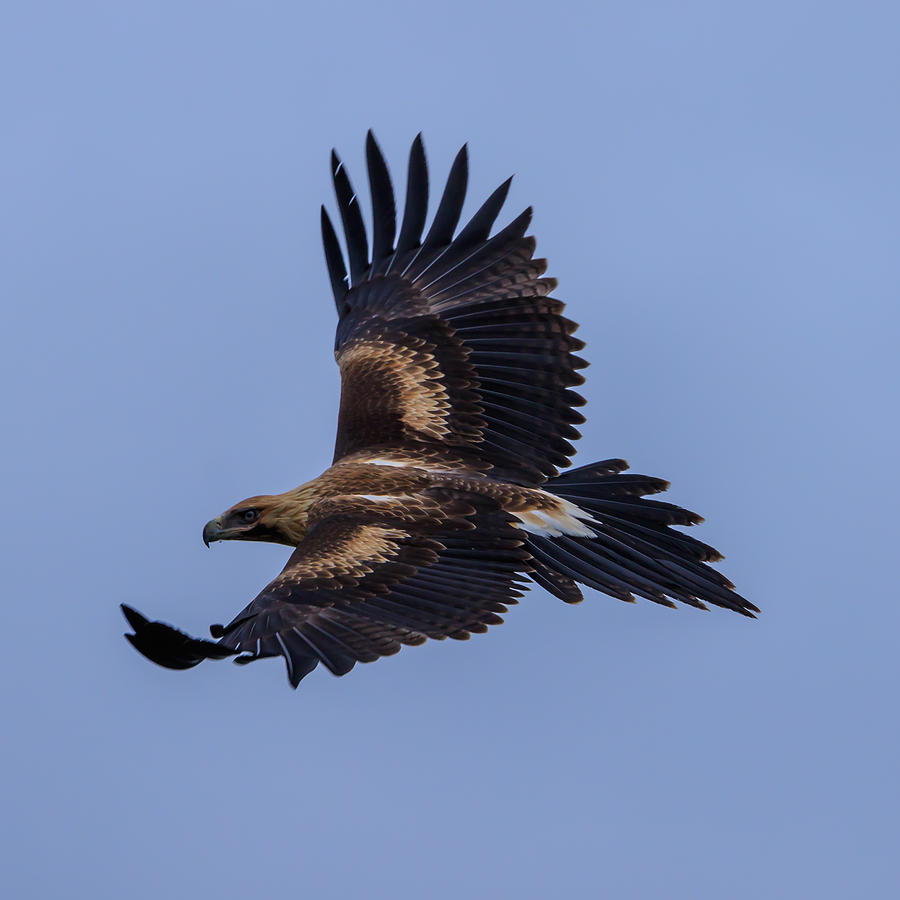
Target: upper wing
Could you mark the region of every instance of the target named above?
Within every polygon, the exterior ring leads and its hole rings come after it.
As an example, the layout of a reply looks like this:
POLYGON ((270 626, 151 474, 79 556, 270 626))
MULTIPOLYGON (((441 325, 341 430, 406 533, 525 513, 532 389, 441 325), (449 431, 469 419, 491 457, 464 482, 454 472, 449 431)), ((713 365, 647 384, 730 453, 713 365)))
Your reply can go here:
POLYGON ((332 154, 333 177, 348 250, 349 279, 338 240, 323 206, 322 224, 325 253, 339 316, 335 353, 343 377, 335 460, 356 452, 416 449, 457 457, 474 468, 493 469, 518 482, 540 483, 567 465, 574 450, 569 441, 580 436, 574 426, 585 419, 572 408, 585 402, 571 387, 584 382, 577 370, 587 364, 572 353, 584 344, 572 336, 577 326, 561 316, 564 303, 548 296, 556 280, 542 277, 547 261, 533 258, 535 239, 524 236, 532 215, 529 208, 491 238, 490 233, 507 194, 509 181, 500 186, 457 234, 467 181, 466 147, 457 155, 430 229, 422 240, 428 204, 428 177, 421 137, 416 137, 411 150, 405 212, 398 238, 393 190, 384 159, 370 131, 366 144, 374 221, 371 258, 359 204, 341 162, 332 154))
POLYGON ((522 534, 509 524, 509 518, 487 501, 436 503, 433 516, 405 522, 403 515, 333 516, 318 523, 291 556, 283 570, 228 626, 211 628, 219 644, 194 639, 166 625, 128 615, 136 633, 131 643, 147 657, 172 668, 188 668, 206 659, 238 654, 238 663, 276 655, 284 656, 293 687, 321 661, 336 675, 346 674, 357 662, 369 662, 430 638, 468 638, 471 632, 485 632, 522 594, 529 555, 523 548, 522 534))

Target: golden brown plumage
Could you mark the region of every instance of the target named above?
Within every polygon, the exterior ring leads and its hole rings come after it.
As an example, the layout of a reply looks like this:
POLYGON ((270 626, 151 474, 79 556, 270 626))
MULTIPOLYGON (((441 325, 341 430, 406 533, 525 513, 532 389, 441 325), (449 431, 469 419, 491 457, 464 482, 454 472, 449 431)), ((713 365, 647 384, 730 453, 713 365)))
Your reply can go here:
POLYGON ((636 595, 670 607, 673 599, 704 609, 707 602, 751 616, 757 608, 734 592, 729 581, 705 563, 721 558, 716 550, 670 527, 702 521, 693 512, 643 498, 668 487, 661 479, 625 473, 622 460, 608 460, 568 471, 583 399, 571 389, 582 381, 576 325, 562 316, 563 303, 549 296, 556 280, 543 277, 546 261, 534 258, 535 240, 525 235, 530 209, 490 236, 510 182, 497 189, 464 228, 457 230, 468 175, 465 147, 455 160, 432 225, 422 239, 427 207, 427 171, 420 137, 412 144, 404 219, 397 235, 393 189, 381 154, 370 133, 366 144, 374 222, 371 256, 357 198, 337 156, 332 157, 334 182, 347 244, 349 271, 326 211, 321 211, 325 253, 339 318, 335 348, 342 386, 334 464, 319 477, 281 495, 248 497, 205 525, 203 540, 266 540, 296 548, 282 571, 229 625, 210 628, 218 643, 196 639, 123 606, 135 633, 126 636, 142 653, 165 667, 188 668, 207 658, 235 656, 238 663, 281 654, 294 686, 321 661, 336 674, 429 638, 465 638, 499 622, 529 579, 569 603, 581 600, 580 583, 631 602, 636 595))

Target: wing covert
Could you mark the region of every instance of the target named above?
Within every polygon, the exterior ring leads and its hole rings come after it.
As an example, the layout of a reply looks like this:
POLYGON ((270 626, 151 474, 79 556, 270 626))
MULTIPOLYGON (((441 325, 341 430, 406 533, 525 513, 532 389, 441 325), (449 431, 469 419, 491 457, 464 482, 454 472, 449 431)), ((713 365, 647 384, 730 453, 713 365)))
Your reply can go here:
POLYGON ((485 500, 436 506, 454 511, 404 523, 401 518, 332 517, 319 523, 294 552, 282 572, 222 631, 221 646, 240 655, 238 663, 279 654, 285 657, 292 686, 321 661, 336 675, 346 674, 358 662, 367 662, 398 652, 403 645, 419 645, 429 637, 465 639, 503 621, 500 616, 523 595, 529 556, 519 532, 510 525, 509 517, 485 500))
POLYGON ((330 515, 315 525, 274 580, 226 626, 212 626, 210 630, 219 643, 194 638, 160 622, 150 622, 128 607, 126 614, 136 633, 128 638, 142 654, 169 668, 190 668, 206 659, 233 656, 238 664, 283 655, 293 687, 322 661, 333 674, 344 675, 358 662, 369 662, 431 639, 465 639, 503 621, 501 615, 522 596, 531 563, 521 534, 492 500, 468 496, 463 500, 441 491, 419 509, 330 515))
POLYGON ((347 289, 340 249, 329 222, 323 219, 323 238, 339 315, 334 352, 343 377, 335 460, 360 452, 399 449, 441 450, 482 470, 492 469, 522 483, 539 484, 569 465, 582 416, 574 408, 585 402, 572 388, 584 381, 578 370, 587 364, 574 354, 584 346, 573 334, 577 326, 561 315, 564 303, 549 296, 556 280, 543 277, 547 261, 534 258, 535 240, 525 235, 531 218, 530 208, 490 237, 511 183, 504 182, 454 237, 465 197, 467 166, 465 147, 456 157, 432 225, 422 241, 428 190, 427 168, 420 138, 412 146, 404 217, 397 245, 393 246, 395 210, 387 167, 370 131, 367 143, 374 221, 373 259, 361 256, 368 246, 352 187, 342 165, 335 181, 349 253, 352 285, 347 289))

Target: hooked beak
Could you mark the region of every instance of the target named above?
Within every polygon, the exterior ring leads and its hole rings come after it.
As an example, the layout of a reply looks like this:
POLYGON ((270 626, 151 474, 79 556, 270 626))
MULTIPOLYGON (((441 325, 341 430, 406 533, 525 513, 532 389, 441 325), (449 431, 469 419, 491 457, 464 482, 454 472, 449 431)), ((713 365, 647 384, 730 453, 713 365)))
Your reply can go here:
POLYGON ((204 544, 209 547, 210 543, 224 539, 225 535, 225 531, 222 527, 222 517, 217 517, 207 522, 203 529, 202 536, 204 544))

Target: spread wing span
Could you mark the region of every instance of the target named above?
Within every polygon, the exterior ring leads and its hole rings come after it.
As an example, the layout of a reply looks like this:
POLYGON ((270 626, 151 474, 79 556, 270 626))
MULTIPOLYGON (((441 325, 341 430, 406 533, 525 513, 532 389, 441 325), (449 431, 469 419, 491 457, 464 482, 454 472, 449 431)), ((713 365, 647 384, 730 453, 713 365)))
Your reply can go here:
POLYGON ((282 572, 228 625, 210 628, 218 643, 192 638, 166 624, 148 621, 129 607, 122 607, 136 633, 128 638, 148 658, 170 668, 189 668, 206 659, 235 655, 238 663, 280 655, 286 659, 289 680, 294 687, 321 662, 336 675, 346 674, 358 662, 367 662, 398 652, 402 646, 422 644, 428 637, 465 639, 503 621, 500 615, 521 596, 526 577, 521 574, 528 556, 520 534, 494 504, 476 499, 471 502, 446 499, 413 518, 404 515, 330 516, 317 524, 290 557, 282 572))
POLYGON ((562 316, 563 303, 548 296, 557 281, 543 276, 547 261, 534 258, 535 239, 525 234, 532 216, 530 207, 491 237, 491 232, 506 197, 510 180, 499 186, 463 228, 457 229, 465 197, 468 164, 465 145, 456 157, 431 225, 423 238, 428 202, 428 175, 421 135, 412 144, 404 215, 397 237, 394 192, 383 157, 370 131, 366 142, 373 215, 372 254, 357 197, 338 155, 332 154, 332 173, 347 249, 348 269, 331 220, 322 207, 323 244, 339 319, 334 350, 343 381, 334 461, 361 451, 410 450, 454 455, 470 466, 528 484, 539 484, 569 464, 582 415, 573 409, 585 400, 569 388, 584 382, 577 370, 587 364, 574 354, 584 343, 572 336, 577 326, 562 316))
POLYGON ((141 653, 163 666, 188 669, 207 659, 234 657, 237 663, 283 655, 293 686, 321 662, 335 675, 430 638, 465 638, 498 623, 530 579, 567 603, 579 602, 582 584, 630 603, 638 596, 663 605, 718 606, 751 618, 758 610, 709 564, 722 558, 715 549, 675 529, 701 522, 700 516, 669 503, 644 499, 669 487, 663 479, 625 472, 627 463, 615 458, 568 470, 584 401, 573 389, 583 381, 575 324, 562 316, 563 303, 549 296, 555 286, 529 235, 530 208, 495 230, 511 182, 503 182, 460 229, 468 172, 466 147, 458 152, 428 230, 428 174, 421 136, 411 146, 404 211, 398 227, 394 189, 383 157, 370 131, 366 146, 373 228, 367 232, 355 190, 339 158, 332 153, 332 173, 347 256, 323 206, 322 229, 326 262, 339 318, 334 346, 342 383, 334 466, 318 477, 282 494, 254 496, 239 502, 203 526, 203 540, 266 540, 295 548, 281 573, 227 625, 210 627, 212 641, 193 637, 122 606, 134 633, 126 636, 141 653))

